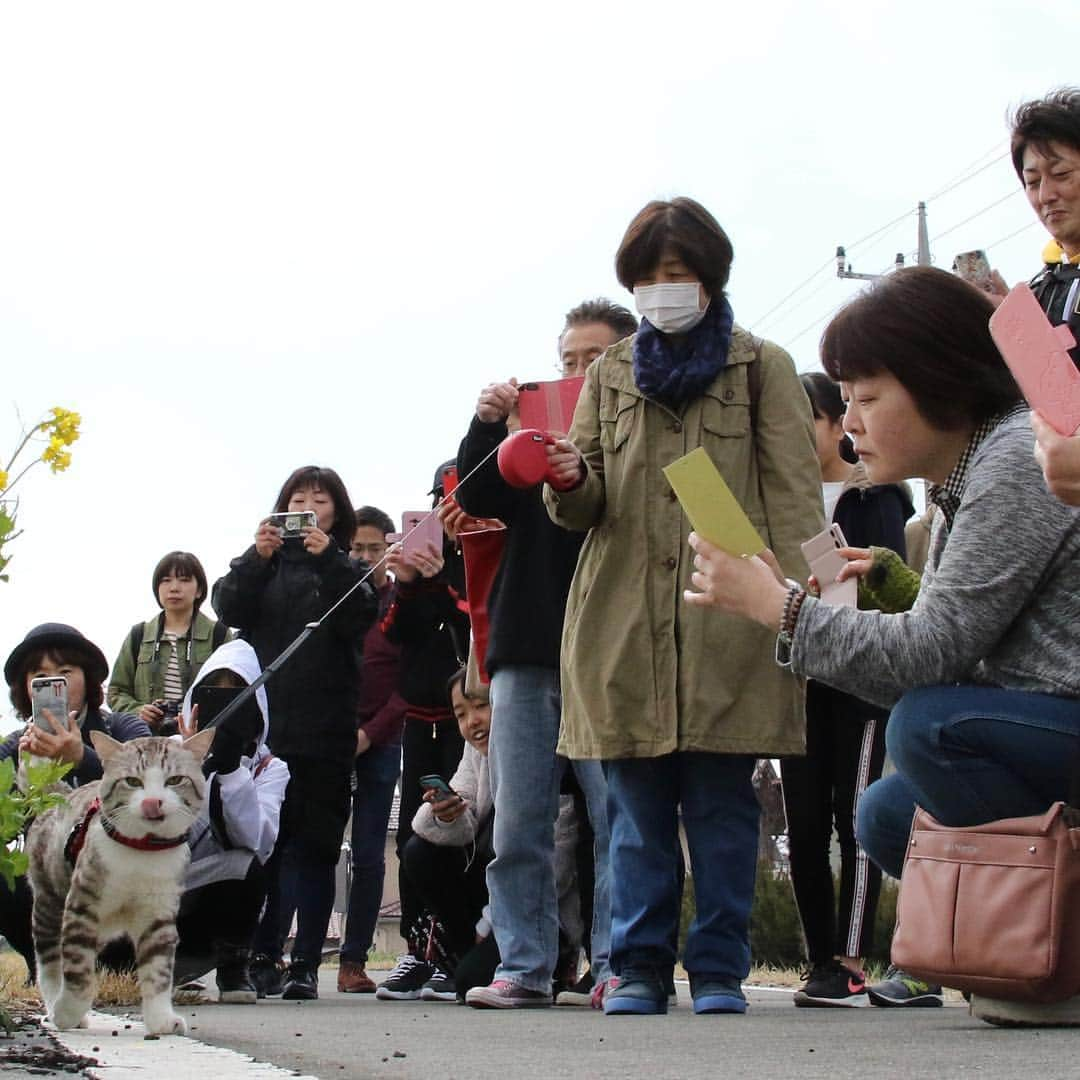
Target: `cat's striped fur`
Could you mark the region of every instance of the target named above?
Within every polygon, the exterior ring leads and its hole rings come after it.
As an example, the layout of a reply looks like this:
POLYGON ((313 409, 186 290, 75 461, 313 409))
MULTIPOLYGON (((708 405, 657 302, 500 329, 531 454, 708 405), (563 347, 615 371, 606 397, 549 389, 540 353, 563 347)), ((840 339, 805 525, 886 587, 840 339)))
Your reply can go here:
POLYGON ((145 1026, 149 1034, 186 1033, 186 1022, 172 1009, 172 975, 177 936, 175 922, 183 877, 189 858, 187 843, 156 850, 136 850, 111 837, 106 828, 131 838, 155 837, 163 841, 184 836, 202 808, 205 786, 200 764, 214 734, 212 728, 182 743, 163 738, 141 738, 122 744, 97 731, 90 735, 103 766, 103 779, 72 790, 66 804, 48 811, 33 823, 28 835, 29 877, 33 893, 33 926, 39 984, 50 1020, 61 1030, 83 1025, 96 991, 95 961, 100 948, 110 940, 128 935, 134 946, 145 1026), (73 869, 64 853, 74 826, 84 819, 95 798, 100 800, 100 811, 91 817, 73 869))

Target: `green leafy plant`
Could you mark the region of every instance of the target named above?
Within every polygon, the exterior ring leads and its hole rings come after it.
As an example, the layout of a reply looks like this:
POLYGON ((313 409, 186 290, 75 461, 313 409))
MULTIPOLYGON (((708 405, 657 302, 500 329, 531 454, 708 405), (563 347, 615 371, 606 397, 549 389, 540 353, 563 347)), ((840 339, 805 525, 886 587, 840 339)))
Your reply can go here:
POLYGON ((10 560, 5 547, 21 534, 16 530, 17 498, 9 498, 9 493, 28 471, 40 462, 47 464, 54 473, 65 471, 71 463, 70 446, 78 439, 81 420, 79 413, 56 406, 44 418, 25 430, 5 467, 0 467, 0 581, 7 581, 6 567, 10 560), (23 453, 33 444, 45 442, 44 449, 23 464, 23 453), (12 479, 12 473, 20 463, 21 467, 12 479))
POLYGON ((0 762, 0 867, 0 874, 10 891, 15 888, 15 879, 26 872, 28 861, 25 851, 12 846, 32 819, 52 807, 65 802, 65 795, 56 789, 56 785, 71 769, 71 764, 67 763, 27 758, 24 772, 25 790, 21 790, 15 785, 16 769, 14 760, 10 758, 0 762))

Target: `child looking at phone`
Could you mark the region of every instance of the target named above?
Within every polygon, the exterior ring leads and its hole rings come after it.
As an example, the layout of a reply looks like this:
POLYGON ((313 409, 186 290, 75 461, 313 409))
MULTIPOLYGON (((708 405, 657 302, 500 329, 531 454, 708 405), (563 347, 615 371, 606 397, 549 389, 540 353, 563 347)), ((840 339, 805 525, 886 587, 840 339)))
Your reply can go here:
POLYGON ((426 907, 442 928, 438 956, 413 967, 414 985, 397 987, 389 977, 375 993, 382 1000, 453 1001, 468 988, 456 982, 456 973, 464 961, 463 978, 469 986, 488 982, 498 960, 486 913, 488 898, 485 877, 486 867, 492 856, 491 833, 493 810, 487 754, 490 725, 490 706, 486 690, 474 695, 465 695, 465 667, 451 676, 448 691, 456 723, 465 746, 449 784, 439 776, 425 777, 421 804, 412 819, 413 832, 404 848, 401 866, 426 907), (427 969, 425 980, 417 981, 422 967, 427 969))
MULTIPOLYGON (((882 776, 887 711, 813 679, 807 683, 807 755, 780 759, 788 828, 791 877, 806 941, 810 971, 807 983, 793 998, 796 1006, 856 1006, 870 1004, 862 965, 871 941, 882 872, 855 842, 854 810, 865 787, 882 776), (834 892, 830 852, 834 823, 841 848, 839 907, 834 892)), ((915 510, 904 486, 896 484, 872 485, 843 430, 844 403, 838 385, 822 372, 800 376, 812 408, 826 519, 841 526, 849 545, 888 547, 905 556, 904 525, 915 510)))
MULTIPOLYGON (((266 686, 270 708, 269 747, 289 765, 291 778, 282 811, 278 844, 269 867, 269 897, 257 938, 251 974, 263 993, 299 999, 318 997, 317 972, 333 902, 335 869, 350 805, 350 780, 356 749, 356 726, 363 636, 376 615, 377 601, 373 587, 365 582, 332 614, 266 686), (280 971, 283 944, 295 911, 298 930, 288 971, 283 982, 280 971)), ((355 585, 368 566, 347 557, 356 524, 352 504, 338 473, 326 467, 305 466, 290 474, 273 505, 276 513, 314 512, 316 525, 304 525, 295 536, 283 537, 283 529, 264 518, 256 531, 254 544, 230 563, 230 572, 215 584, 211 598, 218 615, 251 643, 263 668, 270 663, 312 622, 318 620, 355 585)))

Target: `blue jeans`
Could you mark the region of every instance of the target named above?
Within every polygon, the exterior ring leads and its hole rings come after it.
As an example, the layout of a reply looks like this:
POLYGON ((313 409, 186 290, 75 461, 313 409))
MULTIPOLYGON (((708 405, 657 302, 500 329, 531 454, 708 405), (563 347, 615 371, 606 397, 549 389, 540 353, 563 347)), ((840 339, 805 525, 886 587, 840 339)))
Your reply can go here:
MULTIPOLYGON (((554 833, 561 779, 566 760, 555 755, 562 710, 558 670, 538 666, 517 665, 498 668, 491 680, 492 718, 488 761, 495 807, 493 841, 495 856, 487 870, 493 927, 501 958, 495 979, 507 979, 524 988, 549 993, 558 954, 558 909, 554 863, 554 833)), ((571 763, 585 797, 594 834, 595 880, 592 937, 592 968, 598 980, 608 977, 610 914, 606 789, 601 764, 593 760, 571 763)))
POLYGON ((603 763, 608 785, 608 811, 611 834, 611 967, 616 975, 642 970, 666 978, 676 961, 676 934, 680 913, 678 809, 681 803, 694 883, 696 913, 686 942, 684 965, 694 980, 743 980, 750 970, 749 918, 753 897, 758 846, 759 808, 752 784, 754 757, 698 752, 677 752, 660 757, 608 760, 603 763))
POLYGON ((351 849, 350 857, 352 874, 348 903, 345 937, 341 950, 341 959, 363 964, 372 945, 383 893, 385 874, 385 848, 388 822, 401 761, 401 745, 397 743, 385 746, 374 745, 355 759, 356 786, 352 794, 351 849))
POLYGON ((970 826, 1005 818, 1042 814, 1054 801, 1066 799, 1080 746, 1080 700, 999 688, 965 685, 921 688, 904 695, 891 712, 885 742, 898 772, 868 787, 858 806, 856 836, 872 859, 892 876, 900 877, 915 806, 920 805, 946 826, 970 826))

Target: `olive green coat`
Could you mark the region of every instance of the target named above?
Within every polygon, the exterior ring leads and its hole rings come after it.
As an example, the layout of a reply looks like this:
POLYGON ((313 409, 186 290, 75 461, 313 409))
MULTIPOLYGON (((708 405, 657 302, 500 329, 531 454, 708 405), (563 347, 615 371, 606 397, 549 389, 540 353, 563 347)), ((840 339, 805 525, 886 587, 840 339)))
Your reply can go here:
POLYGON ((588 472, 582 486, 563 494, 545 486, 544 497, 553 520, 569 529, 588 530, 568 599, 561 652, 563 714, 559 752, 573 758, 654 757, 679 750, 778 756, 804 752, 805 722, 801 683, 774 660, 775 632, 715 609, 686 605, 682 595, 693 571, 693 552, 687 542, 689 524, 661 469, 667 464, 702 445, 789 577, 805 580, 807 572, 799 544, 824 528, 820 474, 810 407, 789 355, 776 345, 764 341, 757 361, 750 336, 736 327, 726 367, 703 394, 677 414, 643 396, 633 381, 631 337, 615 345, 589 368, 569 436, 583 455, 588 472), (748 377, 750 364, 759 363, 759 380, 748 377))
MULTIPOLYGON (((155 616, 145 623, 137 658, 132 654, 129 635, 125 636, 124 642, 113 666, 107 692, 107 703, 112 711, 137 713, 141 706, 164 698, 164 678, 169 655, 167 643, 163 647, 157 664, 153 663, 159 616, 155 616)), ((192 652, 190 668, 182 659, 180 667, 186 690, 214 649, 213 640, 214 620, 200 611, 196 613, 192 629, 192 652)), ((230 640, 233 636, 230 630, 225 635, 225 640, 230 640)))

